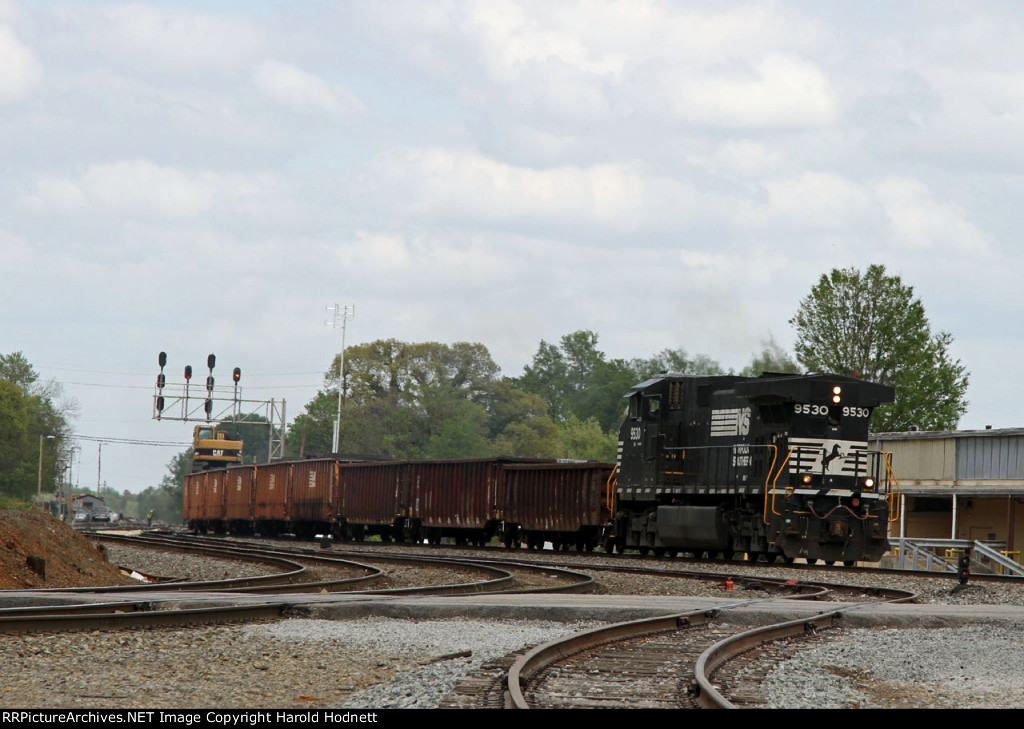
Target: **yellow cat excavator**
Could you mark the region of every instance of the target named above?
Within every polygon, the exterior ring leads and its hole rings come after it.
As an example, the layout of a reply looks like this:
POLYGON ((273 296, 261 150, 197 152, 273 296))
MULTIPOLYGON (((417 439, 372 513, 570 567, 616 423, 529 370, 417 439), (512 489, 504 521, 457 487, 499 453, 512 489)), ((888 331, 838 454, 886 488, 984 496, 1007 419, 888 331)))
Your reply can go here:
POLYGON ((218 431, 214 425, 197 425, 194 429, 193 457, 194 469, 200 470, 237 464, 242 462, 242 440, 229 440, 226 433, 218 431))

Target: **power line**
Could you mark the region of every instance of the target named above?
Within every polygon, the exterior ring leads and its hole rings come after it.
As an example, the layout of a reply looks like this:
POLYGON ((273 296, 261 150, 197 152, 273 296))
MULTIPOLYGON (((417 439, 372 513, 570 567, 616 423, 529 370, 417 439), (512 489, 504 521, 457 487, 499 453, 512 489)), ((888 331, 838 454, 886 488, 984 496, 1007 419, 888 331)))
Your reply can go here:
POLYGON ((157 441, 125 438, 107 437, 99 437, 79 435, 73 435, 72 439, 106 443, 152 446, 173 447, 178 448, 191 446, 193 443, 181 442, 157 441))

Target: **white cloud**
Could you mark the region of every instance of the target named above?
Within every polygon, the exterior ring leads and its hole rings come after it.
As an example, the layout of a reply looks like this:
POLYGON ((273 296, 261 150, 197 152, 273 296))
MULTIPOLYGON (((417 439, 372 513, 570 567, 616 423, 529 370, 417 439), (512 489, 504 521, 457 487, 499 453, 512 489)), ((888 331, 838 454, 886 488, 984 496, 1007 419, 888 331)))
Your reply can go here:
POLYGON ((273 176, 268 174, 250 175, 229 174, 206 171, 191 171, 158 165, 147 160, 131 160, 113 163, 92 165, 82 174, 74 178, 48 176, 38 179, 34 194, 25 196, 22 201, 26 206, 37 211, 74 212, 115 212, 184 220, 215 212, 245 212, 264 215, 275 210, 285 210, 287 203, 273 176))
POLYGON ((877 194, 885 208, 893 243, 901 247, 908 247, 923 253, 952 253, 958 258, 969 259, 992 256, 991 242, 987 234, 965 218, 964 212, 954 204, 937 200, 926 184, 917 179, 902 177, 889 177, 877 184, 877 194))
POLYGON ((763 184, 769 195, 768 212, 778 222, 795 226, 834 229, 850 229, 857 224, 870 223, 873 216, 877 215, 877 207, 870 190, 835 173, 823 172, 802 172, 788 177, 771 180, 763 184))
POLYGON ((35 87, 42 75, 42 69, 30 49, 21 42, 9 26, 0 25, 0 103, 22 99, 35 87))
POLYGON ((810 62, 779 54, 771 54, 734 70, 700 69, 678 74, 678 79, 662 78, 674 115, 678 118, 696 123, 745 128, 784 126, 801 127, 831 124, 837 120, 839 111, 836 96, 825 74, 810 62))
POLYGON ((685 220, 696 214, 704 215, 724 203, 713 196, 700 196, 687 183, 649 175, 622 164, 565 165, 538 169, 507 164, 467 151, 430 148, 392 150, 374 163, 367 184, 373 190, 386 194, 391 204, 414 216, 437 220, 455 216, 489 220, 494 223, 550 221, 560 225, 591 226, 613 226, 619 230, 663 225, 667 221, 685 220))
POLYGON ((438 75, 456 76, 473 98, 517 108, 533 108, 574 121, 670 114, 676 121, 733 127, 813 126, 833 123, 838 115, 837 95, 825 71, 810 58, 829 43, 829 33, 821 23, 782 7, 761 3, 697 10, 658 0, 639 2, 596 0, 569 9, 561 4, 488 0, 446 4, 444 12, 420 9, 421 3, 392 2, 375 4, 370 12, 374 22, 390 34, 398 53, 409 55, 418 66, 438 75))
POLYGON ((76 38, 81 38, 97 53, 118 55, 133 64, 152 64, 162 68, 178 70, 220 70, 236 68, 256 57, 263 50, 265 43, 264 33, 257 25, 241 16, 221 15, 143 4, 121 4, 88 7, 66 6, 56 11, 57 18, 70 25, 76 38))
POLYGON ((363 103, 356 97, 337 85, 331 84, 290 64, 272 60, 268 60, 259 64, 254 71, 254 82, 261 91, 277 101, 301 111, 321 111, 340 118, 346 117, 363 109, 363 103))

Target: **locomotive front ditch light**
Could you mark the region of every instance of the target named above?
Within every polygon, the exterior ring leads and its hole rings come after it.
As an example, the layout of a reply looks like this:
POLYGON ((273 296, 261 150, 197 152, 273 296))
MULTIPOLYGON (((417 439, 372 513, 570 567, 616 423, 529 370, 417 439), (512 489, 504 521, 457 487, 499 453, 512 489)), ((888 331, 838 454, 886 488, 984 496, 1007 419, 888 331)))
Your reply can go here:
POLYGON ((865 489, 873 489, 875 483, 873 478, 869 477, 864 479, 864 485, 865 489))
POLYGON ((811 475, 807 474, 806 474, 802 477, 803 483, 807 484, 811 484, 812 479, 811 475))

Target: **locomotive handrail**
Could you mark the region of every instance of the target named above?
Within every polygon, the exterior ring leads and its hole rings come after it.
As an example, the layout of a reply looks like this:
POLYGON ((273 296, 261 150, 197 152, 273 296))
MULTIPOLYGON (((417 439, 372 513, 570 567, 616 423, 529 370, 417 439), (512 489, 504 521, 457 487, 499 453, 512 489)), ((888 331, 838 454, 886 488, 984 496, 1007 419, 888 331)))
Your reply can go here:
POLYGON ((901 505, 900 492, 901 488, 892 468, 891 461, 892 452, 882 452, 885 461, 887 478, 896 488, 890 487, 887 499, 889 506, 890 518, 888 523, 896 523, 900 518, 900 511, 901 505))
MULTIPOLYGON (((782 474, 788 462, 794 451, 799 448, 795 446, 790 448, 784 460, 776 473, 775 477, 772 481, 771 492, 771 510, 774 515, 780 515, 780 512, 776 511, 774 503, 777 489, 777 483, 778 479, 782 474)), ((764 520, 767 525, 768 522, 767 513, 764 520)), ((767 505, 768 498, 767 492, 765 499, 767 505)))
MULTIPOLYGON (((773 452, 773 458, 766 475, 764 487, 764 505, 762 518, 764 523, 768 524, 768 511, 769 507, 768 503, 769 483, 778 455, 778 447, 774 444, 767 444, 766 448, 771 448, 773 452)), ((772 507, 774 511, 774 505, 772 507)))
POLYGON ((617 482, 617 471, 619 466, 617 461, 611 472, 607 481, 606 496, 606 505, 609 510, 612 518, 614 516, 614 493, 617 482))

